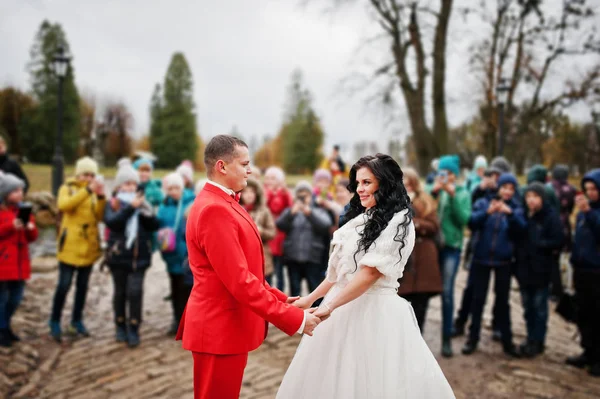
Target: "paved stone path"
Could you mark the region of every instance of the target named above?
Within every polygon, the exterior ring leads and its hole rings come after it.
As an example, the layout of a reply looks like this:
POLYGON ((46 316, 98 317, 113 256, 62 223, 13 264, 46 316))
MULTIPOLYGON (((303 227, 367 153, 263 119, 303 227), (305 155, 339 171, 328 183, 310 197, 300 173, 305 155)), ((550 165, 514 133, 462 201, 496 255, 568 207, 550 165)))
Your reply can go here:
MULTIPOLYGON (((25 340, 11 349, 0 350, 0 398, 192 398, 192 356, 166 335, 171 318, 170 304, 162 299, 168 292, 168 278, 158 256, 154 266, 149 270, 146 281, 142 346, 132 350, 114 341, 111 305, 112 286, 109 274, 95 270, 92 276, 85 318, 93 337, 86 339, 71 338, 60 346, 48 338, 46 325, 57 273, 38 274, 29 282, 24 303, 15 317, 14 326, 25 340)), ((583 371, 563 366, 564 357, 580 351, 574 337, 576 329, 552 314, 546 353, 536 360, 509 360, 503 355, 499 344, 490 341, 489 330, 483 331, 480 351, 469 357, 458 355, 451 359, 442 359, 439 355, 440 303, 439 298, 432 301, 425 333, 426 340, 438 359, 458 398, 561 398, 588 399, 600 397, 600 380, 591 378, 583 371)), ((262 347, 251 354, 245 376, 241 397, 248 399, 274 398, 278 386, 299 342, 299 336, 290 338, 272 327, 268 339, 262 347)), ((518 293, 514 291, 511 298, 513 327, 517 343, 524 337, 524 330, 518 293)), ((462 294, 466 273, 461 270, 458 280, 457 298, 462 294)), ((69 320, 72 292, 66 306, 64 325, 69 320)), ((459 353, 465 338, 458 338, 454 344, 455 352, 459 353)), ((487 305, 485 324, 489 325, 490 309, 487 305)))

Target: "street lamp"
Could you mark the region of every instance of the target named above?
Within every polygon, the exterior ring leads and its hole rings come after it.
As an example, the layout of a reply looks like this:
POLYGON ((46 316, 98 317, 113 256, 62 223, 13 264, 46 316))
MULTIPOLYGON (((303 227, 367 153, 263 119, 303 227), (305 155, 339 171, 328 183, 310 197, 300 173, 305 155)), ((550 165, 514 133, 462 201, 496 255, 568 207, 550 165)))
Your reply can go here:
POLYGON ((67 75, 70 58, 65 52, 65 49, 63 45, 59 45, 53 60, 54 66, 54 71, 58 78, 58 95, 57 118, 57 129, 55 149, 53 160, 52 185, 52 194, 56 197, 59 189, 62 184, 64 176, 64 161, 62 145, 63 145, 63 98, 63 85, 64 79, 67 75))
POLYGON ((498 155, 501 156, 503 155, 505 139, 504 114, 504 107, 507 102, 510 89, 510 86, 506 78, 500 78, 496 88, 496 95, 498 110, 498 155))

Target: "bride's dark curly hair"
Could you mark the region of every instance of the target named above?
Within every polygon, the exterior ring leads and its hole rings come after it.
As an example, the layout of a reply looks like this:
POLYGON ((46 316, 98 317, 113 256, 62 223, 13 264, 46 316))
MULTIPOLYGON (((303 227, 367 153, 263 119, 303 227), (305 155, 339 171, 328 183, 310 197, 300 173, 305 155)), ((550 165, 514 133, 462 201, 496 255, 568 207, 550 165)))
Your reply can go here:
POLYGON ((402 223, 398 225, 394 240, 401 243, 399 252, 402 259, 401 251, 406 245, 406 237, 408 233, 408 227, 412 221, 412 211, 411 202, 403 182, 403 173, 399 165, 391 156, 379 153, 374 156, 368 155, 358 160, 352 167, 350 173, 350 182, 347 189, 354 194, 349 204, 349 209, 345 216, 348 221, 365 212, 365 208, 361 204, 357 189, 358 183, 356 179, 358 169, 367 168, 373 173, 380 186, 374 195, 376 205, 368 211, 370 216, 365 225, 358 242, 358 248, 354 256, 356 265, 356 256, 362 251, 367 251, 386 227, 395 214, 406 209, 410 210, 402 223))

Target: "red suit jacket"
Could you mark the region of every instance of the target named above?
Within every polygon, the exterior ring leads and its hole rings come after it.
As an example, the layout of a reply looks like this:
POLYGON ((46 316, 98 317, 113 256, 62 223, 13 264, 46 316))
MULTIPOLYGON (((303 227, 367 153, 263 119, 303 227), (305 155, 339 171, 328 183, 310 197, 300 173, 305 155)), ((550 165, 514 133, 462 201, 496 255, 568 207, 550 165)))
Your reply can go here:
POLYGON ((267 321, 271 323, 289 335, 296 333, 304 320, 304 311, 285 303, 287 296, 280 291, 269 286, 264 280, 264 255, 261 238, 255 224, 248 213, 232 198, 219 188, 208 182, 193 204, 187 221, 186 236, 190 268, 194 277, 194 285, 181 320, 176 340, 182 339, 184 349, 194 352, 227 355, 247 353, 259 347, 267 335, 267 321))

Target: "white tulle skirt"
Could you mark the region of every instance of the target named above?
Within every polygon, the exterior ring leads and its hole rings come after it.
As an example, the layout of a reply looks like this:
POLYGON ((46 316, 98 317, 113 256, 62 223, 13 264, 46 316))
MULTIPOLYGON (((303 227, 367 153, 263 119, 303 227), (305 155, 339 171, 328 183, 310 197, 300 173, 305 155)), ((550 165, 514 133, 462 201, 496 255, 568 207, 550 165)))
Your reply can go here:
MULTIPOLYGON (((331 317, 316 328, 313 337, 304 336, 277 394, 277 399, 443 399, 455 397, 435 358, 422 338, 411 305, 392 290, 388 289, 377 292, 367 293, 334 311, 331 317)), ((327 296, 336 295, 341 288, 334 286, 327 296)))

